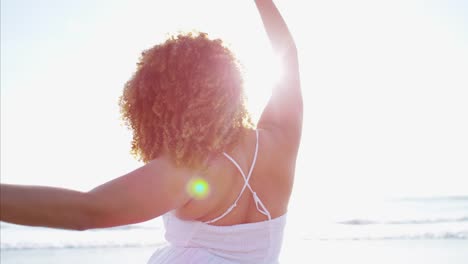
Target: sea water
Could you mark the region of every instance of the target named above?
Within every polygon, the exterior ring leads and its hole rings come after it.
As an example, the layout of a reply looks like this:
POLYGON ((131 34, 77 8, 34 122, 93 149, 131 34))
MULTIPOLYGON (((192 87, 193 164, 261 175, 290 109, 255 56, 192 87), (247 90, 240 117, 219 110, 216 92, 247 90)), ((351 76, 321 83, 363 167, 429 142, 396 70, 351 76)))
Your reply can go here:
POLYGON ((338 209, 324 217, 317 216, 316 224, 308 227, 305 232, 304 237, 308 239, 331 240, 414 240, 429 239, 468 240, 468 196, 456 196, 450 197, 410 198, 398 198, 370 201, 352 206, 348 205, 345 209, 338 209))
MULTIPOLYGON (((459 196, 455 197, 399 198, 357 204, 327 211, 311 210, 313 216, 308 218, 308 212, 290 213, 285 233, 283 256, 287 263, 301 253, 316 252, 315 256, 323 256, 328 248, 331 253, 326 255, 341 254, 350 258, 355 257, 364 263, 362 256, 370 254, 357 252, 372 252, 376 254, 402 257, 399 261, 406 259, 405 254, 412 255, 416 259, 435 254, 428 263, 468 263, 468 196, 459 196), (447 261, 452 257, 457 259, 461 262, 447 261), (312 222, 305 223, 299 219, 305 219, 312 222), (410 254, 409 248, 413 248, 410 254)), ((164 244, 164 230, 161 217, 144 223, 111 228, 82 231, 73 231, 36 227, 27 227, 0 222, 0 259, 2 264, 19 263, 62 263, 57 258, 62 260, 70 256, 82 263, 84 256, 90 258, 107 262, 106 257, 117 256, 121 262, 114 263, 127 263, 122 258, 122 252, 131 252, 135 255, 145 253, 140 259, 146 259, 153 249, 164 244), (56 256, 56 262, 52 261, 52 256, 56 256)), ((392 259, 382 255, 380 261, 392 259)), ((369 259, 369 263, 378 259, 369 259)), ((334 207, 333 203, 328 207, 334 207)), ((327 204, 326 200, 321 203, 327 204)))

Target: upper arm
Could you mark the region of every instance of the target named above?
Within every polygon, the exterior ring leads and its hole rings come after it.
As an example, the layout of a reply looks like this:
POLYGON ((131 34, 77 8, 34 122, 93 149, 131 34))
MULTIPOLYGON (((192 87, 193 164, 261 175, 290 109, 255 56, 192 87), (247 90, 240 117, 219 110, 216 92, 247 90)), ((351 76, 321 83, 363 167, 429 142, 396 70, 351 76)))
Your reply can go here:
POLYGON ((281 61, 282 73, 279 80, 273 90, 272 95, 259 120, 258 127, 267 130, 278 140, 286 146, 290 146, 293 150, 297 150, 300 139, 302 127, 302 118, 303 110, 297 49, 292 36, 286 24, 279 11, 271 0, 256 0, 255 2, 261 17, 266 32, 270 40, 273 50, 279 57, 281 61))
POLYGON ((167 162, 159 161, 153 161, 123 176, 102 185, 94 189, 87 193, 88 201, 88 217, 89 219, 88 228, 96 228, 130 224, 149 220, 181 206, 188 202, 191 199, 185 190, 186 183, 190 174, 187 170, 175 169, 168 165, 167 162))
POLYGON ((269 131, 275 138, 296 149, 299 144, 302 130, 303 112, 303 104, 300 83, 300 78, 296 47, 292 47, 284 53, 282 63, 283 73, 280 79, 274 88, 272 95, 261 116, 258 123, 258 127, 269 131))

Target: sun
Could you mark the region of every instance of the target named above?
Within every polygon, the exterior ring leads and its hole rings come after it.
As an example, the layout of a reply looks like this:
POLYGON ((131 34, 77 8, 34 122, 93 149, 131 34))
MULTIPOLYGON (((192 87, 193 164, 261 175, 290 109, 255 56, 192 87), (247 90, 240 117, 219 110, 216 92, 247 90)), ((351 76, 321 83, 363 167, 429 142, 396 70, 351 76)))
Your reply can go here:
POLYGON ((244 78, 245 82, 245 90, 248 101, 248 108, 252 115, 254 121, 258 120, 271 95, 272 91, 278 84, 283 74, 283 70, 282 65, 278 56, 272 52, 267 50, 271 49, 267 46, 262 52, 258 52, 258 50, 254 50, 242 51, 243 57, 241 60, 245 68, 244 78))

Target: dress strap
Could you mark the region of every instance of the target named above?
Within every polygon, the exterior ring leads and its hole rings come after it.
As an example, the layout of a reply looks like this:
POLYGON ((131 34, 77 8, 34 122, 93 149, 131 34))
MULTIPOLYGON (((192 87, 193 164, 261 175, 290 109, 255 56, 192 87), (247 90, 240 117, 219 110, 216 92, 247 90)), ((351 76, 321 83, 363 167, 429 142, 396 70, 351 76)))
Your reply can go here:
POLYGON ((212 220, 204 222, 208 224, 213 223, 221 219, 231 212, 236 206, 246 188, 248 188, 253 195, 254 200, 258 211, 263 214, 267 216, 269 220, 271 220, 271 216, 269 212, 259 198, 257 194, 253 190, 249 183, 257 158, 259 141, 259 137, 258 130, 256 130, 256 144, 254 156, 252 163, 247 176, 245 174, 239 165, 231 156, 226 153, 222 154, 233 163, 239 171, 244 180, 244 184, 237 198, 234 202, 223 214, 216 218, 212 220))

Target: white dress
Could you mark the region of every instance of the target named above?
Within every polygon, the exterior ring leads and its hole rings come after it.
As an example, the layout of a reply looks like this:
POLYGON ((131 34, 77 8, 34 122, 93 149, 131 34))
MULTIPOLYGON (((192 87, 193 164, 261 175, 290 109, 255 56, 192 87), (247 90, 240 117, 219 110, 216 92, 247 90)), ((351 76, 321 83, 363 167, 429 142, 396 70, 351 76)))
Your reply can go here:
POLYGON ((269 212, 248 183, 256 161, 258 150, 258 133, 254 158, 247 177, 235 160, 225 153, 223 154, 237 167, 245 181, 244 185, 236 201, 221 216, 206 222, 181 220, 172 212, 167 213, 163 217, 166 232, 165 237, 169 244, 157 250, 149 260, 148 264, 217 264, 251 263, 278 264, 278 259, 283 239, 283 232, 286 222, 286 214, 272 220, 269 212), (252 194, 258 210, 269 218, 266 221, 228 226, 215 226, 210 224, 217 221, 225 216, 235 208, 242 194, 248 188, 252 194))

